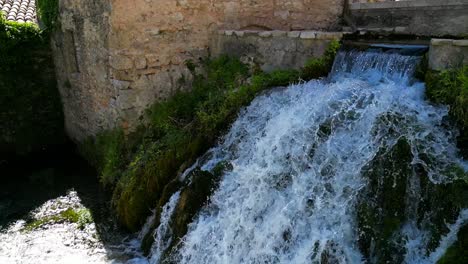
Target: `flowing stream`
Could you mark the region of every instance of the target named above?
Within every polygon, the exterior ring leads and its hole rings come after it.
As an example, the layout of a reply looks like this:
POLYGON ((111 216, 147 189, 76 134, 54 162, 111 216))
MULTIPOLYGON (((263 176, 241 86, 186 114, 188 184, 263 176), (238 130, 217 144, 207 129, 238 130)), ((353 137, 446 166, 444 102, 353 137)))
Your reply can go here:
MULTIPOLYGON (((218 188, 210 198, 208 203, 190 224, 188 232, 166 259, 178 263, 365 263, 365 258, 358 242, 359 231, 356 213, 360 195, 369 183, 369 178, 363 176, 363 170, 384 150, 391 150, 403 138, 410 147, 412 158, 411 165, 424 168, 430 181, 434 184, 452 182, 456 176, 446 172, 449 167, 458 166, 467 172, 468 164, 459 157, 455 143, 456 132, 445 127, 448 108, 430 105, 424 98, 425 87, 423 83, 413 81, 412 76, 421 57, 394 51, 369 50, 365 51, 340 51, 336 59, 334 67, 328 79, 312 81, 274 90, 259 96, 242 113, 218 146, 212 149, 196 164, 208 172, 221 162, 230 163, 230 169, 225 171, 218 188), (425 159, 427 155, 436 158, 430 163, 425 159)), ((404 241, 404 263, 435 263, 456 239, 456 233, 468 219, 468 210, 462 210, 454 223, 447 223, 450 232, 441 237, 438 247, 432 252, 424 252, 429 242, 427 232, 408 220, 399 232, 404 241)), ((164 208, 160 226, 156 232, 150 263, 161 263, 161 253, 168 245, 166 234, 171 212, 178 197, 178 192, 164 208)), ((409 191, 418 192, 417 185, 412 186, 409 191)), ((416 204, 410 200, 407 210, 416 204)))

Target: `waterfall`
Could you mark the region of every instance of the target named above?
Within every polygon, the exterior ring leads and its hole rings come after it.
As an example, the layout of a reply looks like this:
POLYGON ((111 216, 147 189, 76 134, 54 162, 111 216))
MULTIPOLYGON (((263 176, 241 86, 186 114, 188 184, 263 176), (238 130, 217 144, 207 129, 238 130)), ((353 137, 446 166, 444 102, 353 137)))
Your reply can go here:
POLYGON ((172 241, 171 236, 171 229, 169 225, 171 218, 180 196, 180 192, 177 192, 173 195, 172 195, 169 201, 163 208, 161 215, 161 222, 160 224, 153 234, 155 239, 151 251, 151 256, 150 263, 158 263, 163 253, 168 247, 172 241))
MULTIPOLYGON (((412 171, 424 170, 431 184, 449 183, 457 178, 448 168, 456 166, 467 169, 467 163, 459 157, 455 142, 457 131, 447 129, 445 124, 448 111, 447 107, 433 106, 424 100, 425 85, 411 79, 420 57, 390 50, 385 51, 340 51, 330 76, 327 80, 315 80, 277 89, 259 96, 242 112, 220 144, 209 152, 197 165, 210 172, 220 161, 231 165, 225 172, 218 188, 210 198, 209 203, 194 219, 185 236, 168 258, 176 263, 364 263, 366 257, 359 244, 359 225, 357 217, 360 195, 370 188, 373 179, 363 175, 366 168, 383 153, 388 153, 403 141, 409 146, 412 171)), ((455 234, 468 218, 466 209, 442 239, 438 248, 430 253, 415 249, 429 244, 424 238, 427 231, 412 223, 411 212, 404 226, 394 233, 405 240, 402 254, 406 263, 435 263, 445 249, 453 243, 455 234)), ((170 241, 163 241, 168 231, 167 223, 178 199, 173 197, 164 208, 150 262, 157 263, 170 241)), ((414 173, 414 183, 408 183, 407 195, 418 197, 421 183, 414 173)), ((408 199, 408 213, 418 206, 415 199, 408 199)), ((395 175, 393 188, 400 184, 395 175)))

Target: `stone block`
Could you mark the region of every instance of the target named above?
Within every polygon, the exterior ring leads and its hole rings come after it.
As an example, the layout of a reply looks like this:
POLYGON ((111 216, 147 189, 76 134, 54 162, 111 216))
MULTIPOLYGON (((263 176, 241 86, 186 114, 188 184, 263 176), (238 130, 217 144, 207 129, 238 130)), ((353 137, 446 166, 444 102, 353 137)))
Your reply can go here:
POLYGON ((262 31, 261 33, 260 31, 258 35, 261 37, 265 37, 263 38, 270 37, 272 36, 272 32, 270 31, 262 31))
POLYGON ((115 79, 111 79, 112 86, 117 90, 124 90, 128 89, 131 83, 131 82, 128 81, 124 81, 115 79))
POLYGON ((317 32, 316 35, 316 39, 325 40, 337 40, 342 38, 343 34, 344 33, 338 32, 317 32))
POLYGON ((110 66, 115 69, 118 70, 125 70, 133 68, 133 62, 131 58, 119 55, 114 55, 116 56, 111 56, 110 61, 110 66))
POLYGON ((300 38, 303 39, 315 39, 316 37, 316 32, 312 31, 305 31, 301 32, 300 38))
POLYGON ((299 31, 291 31, 287 33, 288 37, 293 38, 299 38, 301 34, 301 32, 299 31))
POLYGON ((407 27, 398 26, 394 28, 394 32, 398 34, 408 33, 408 31, 407 27))
POLYGON ((453 43, 454 46, 467 47, 468 47, 468 39, 463 39, 465 40, 454 40, 453 43))
POLYGON ((431 45, 434 46, 451 45, 453 44, 453 40, 451 39, 431 39, 431 45))
POLYGON ((287 34, 287 32, 285 31, 275 30, 271 32, 272 37, 279 37, 286 36, 287 34))
POLYGON ((245 33, 244 31, 234 31, 234 34, 239 37, 243 37, 245 33))
POLYGON ((117 107, 122 110, 130 109, 135 107, 134 104, 135 103, 137 94, 136 91, 132 90, 133 89, 130 89, 126 90, 122 90, 120 91, 116 101, 117 107))
POLYGON ((147 65, 146 58, 144 57, 137 57, 135 60, 135 68, 139 70, 141 69, 145 69, 147 65))

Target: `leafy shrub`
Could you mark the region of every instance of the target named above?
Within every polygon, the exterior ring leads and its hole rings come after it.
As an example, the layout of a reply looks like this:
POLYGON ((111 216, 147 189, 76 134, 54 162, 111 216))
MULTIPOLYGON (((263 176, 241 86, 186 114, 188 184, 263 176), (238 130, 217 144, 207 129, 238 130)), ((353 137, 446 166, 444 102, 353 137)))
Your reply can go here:
POLYGON ((340 43, 336 40, 332 40, 326 50, 324 55, 322 57, 309 59, 306 63, 302 71, 302 79, 307 80, 315 79, 321 77, 327 76, 331 69, 336 55, 340 47, 340 43))
POLYGON ((436 103, 446 104, 450 106, 450 114, 457 123, 460 129, 461 134, 458 140, 458 144, 464 156, 468 158, 468 79, 468 66, 465 66, 459 69, 449 70, 440 72, 430 71, 426 72, 426 77, 427 95, 430 100, 436 103))
POLYGON ((59 11, 59 1, 57 0, 38 0, 37 3, 37 12, 40 19, 43 23, 48 31, 55 29, 57 23, 59 11))

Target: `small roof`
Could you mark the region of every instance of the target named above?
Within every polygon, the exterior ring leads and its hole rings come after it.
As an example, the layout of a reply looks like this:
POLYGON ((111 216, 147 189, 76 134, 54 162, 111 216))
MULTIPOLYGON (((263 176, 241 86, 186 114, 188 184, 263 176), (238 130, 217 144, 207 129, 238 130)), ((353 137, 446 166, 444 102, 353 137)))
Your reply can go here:
POLYGON ((22 22, 26 22, 37 23, 36 9, 36 5, 35 0, 0 0, 0 9, 4 14, 6 19, 10 21, 22 22))

